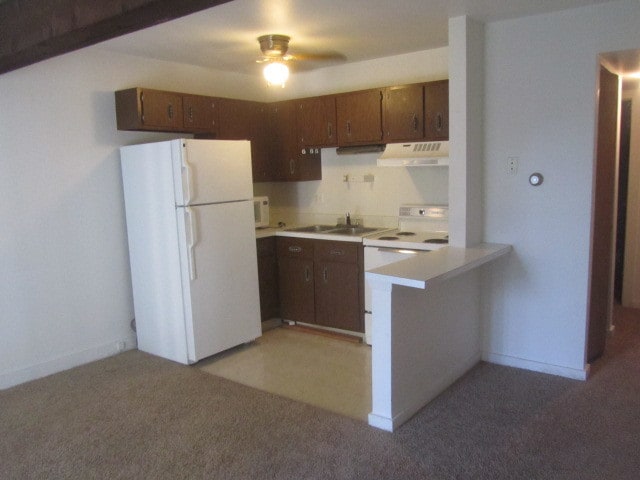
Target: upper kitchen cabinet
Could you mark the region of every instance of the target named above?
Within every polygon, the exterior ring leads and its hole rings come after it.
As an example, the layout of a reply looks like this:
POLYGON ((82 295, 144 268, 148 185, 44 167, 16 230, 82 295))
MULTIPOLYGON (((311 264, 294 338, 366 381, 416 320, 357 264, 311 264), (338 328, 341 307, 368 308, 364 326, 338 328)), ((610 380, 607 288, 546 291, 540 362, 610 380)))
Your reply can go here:
POLYGON ((250 140, 255 132, 255 117, 257 110, 256 102, 224 98, 219 98, 219 122, 216 138, 230 140, 250 140))
POLYGON ((385 88, 383 92, 383 120, 384 142, 390 142, 415 141, 424 139, 424 90, 422 84, 412 84, 414 85, 398 86, 385 88))
POLYGON ((339 146, 372 144, 383 142, 382 121, 382 91, 378 89, 352 92, 336 95, 337 138, 339 146))
POLYGON ((430 141, 449 140, 449 84, 448 80, 429 82, 424 85, 424 100, 425 122, 425 140, 430 141))
POLYGON ((219 98, 219 118, 216 139, 239 140, 245 139, 251 141, 252 166, 253 182, 270 182, 278 179, 277 163, 273 161, 271 153, 272 141, 269 128, 268 105, 258 102, 225 98, 219 98))
POLYGON ((271 157, 271 140, 268 125, 268 104, 255 102, 252 123, 252 132, 250 137, 251 143, 253 182, 269 182, 277 180, 277 172, 271 157))
POLYGON ((273 168, 276 172, 276 180, 283 181, 298 181, 321 180, 320 148, 301 148, 298 143, 296 116, 297 100, 270 103, 268 107, 268 126, 270 137, 270 157, 273 168))
POLYGON ((117 129, 125 130, 179 131, 183 130, 183 110, 182 95, 178 93, 140 88, 132 88, 115 92, 117 129))
POLYGON ((296 121, 298 132, 298 144, 301 149, 312 147, 333 147, 337 146, 336 123, 336 105, 335 96, 321 96, 301 99, 296 101, 296 121))
POLYGON ((183 117, 183 126, 185 130, 196 133, 201 132, 213 135, 217 132, 218 120, 218 105, 219 99, 212 97, 193 95, 182 95, 183 117))

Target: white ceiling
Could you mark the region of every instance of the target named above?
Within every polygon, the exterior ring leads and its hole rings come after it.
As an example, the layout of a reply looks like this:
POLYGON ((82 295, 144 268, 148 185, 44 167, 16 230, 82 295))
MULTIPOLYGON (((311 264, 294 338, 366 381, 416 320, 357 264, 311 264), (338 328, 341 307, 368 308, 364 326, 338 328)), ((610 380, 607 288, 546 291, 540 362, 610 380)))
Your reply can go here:
MULTIPOLYGON (((235 0, 189 16, 104 42, 101 47, 118 52, 199 66, 224 71, 253 74, 260 68, 254 61, 261 55, 256 37, 270 33, 286 34, 292 37, 289 48, 290 53, 320 53, 335 52, 345 57, 337 62, 355 62, 446 46, 448 41, 448 18, 463 15, 486 22, 550 12, 587 5, 603 3, 609 0, 305 0, 235 0)), ((338 61, 296 61, 297 69, 322 68, 338 61)))

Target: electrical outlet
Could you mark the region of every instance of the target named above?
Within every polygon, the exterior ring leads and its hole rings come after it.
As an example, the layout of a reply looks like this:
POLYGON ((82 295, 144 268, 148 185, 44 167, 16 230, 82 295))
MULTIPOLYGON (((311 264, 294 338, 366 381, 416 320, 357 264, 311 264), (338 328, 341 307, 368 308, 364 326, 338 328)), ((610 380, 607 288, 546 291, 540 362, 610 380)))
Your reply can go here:
POLYGON ((519 158, 514 156, 510 156, 507 160, 507 174, 512 176, 517 174, 518 168, 519 158))

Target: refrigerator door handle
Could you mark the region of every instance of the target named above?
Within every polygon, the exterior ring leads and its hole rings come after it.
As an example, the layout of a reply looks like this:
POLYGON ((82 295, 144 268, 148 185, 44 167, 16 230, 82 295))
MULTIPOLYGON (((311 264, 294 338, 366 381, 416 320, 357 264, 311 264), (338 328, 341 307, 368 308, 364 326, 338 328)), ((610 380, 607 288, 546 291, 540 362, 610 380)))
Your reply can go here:
POLYGON ((182 181, 183 185, 184 205, 188 205, 190 203, 192 196, 192 192, 191 192, 193 181, 192 169, 188 161, 186 148, 184 148, 182 158, 182 181))
POLYGON ((189 271, 191 281, 196 280, 197 276, 195 257, 194 247, 197 242, 197 228, 195 215, 193 211, 190 207, 185 207, 185 219, 187 223, 187 229, 188 237, 187 241, 188 249, 189 271))

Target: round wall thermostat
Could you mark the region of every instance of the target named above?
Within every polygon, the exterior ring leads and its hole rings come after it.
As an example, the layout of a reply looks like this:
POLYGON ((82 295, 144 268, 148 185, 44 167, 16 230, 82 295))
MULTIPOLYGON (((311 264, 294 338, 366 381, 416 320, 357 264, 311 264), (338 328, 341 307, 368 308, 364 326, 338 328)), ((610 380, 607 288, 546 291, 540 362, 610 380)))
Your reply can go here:
POLYGON ((529 178, 529 183, 533 186, 538 186, 542 184, 544 179, 542 174, 536 172, 536 173, 531 174, 529 178))

